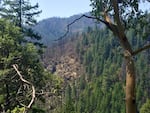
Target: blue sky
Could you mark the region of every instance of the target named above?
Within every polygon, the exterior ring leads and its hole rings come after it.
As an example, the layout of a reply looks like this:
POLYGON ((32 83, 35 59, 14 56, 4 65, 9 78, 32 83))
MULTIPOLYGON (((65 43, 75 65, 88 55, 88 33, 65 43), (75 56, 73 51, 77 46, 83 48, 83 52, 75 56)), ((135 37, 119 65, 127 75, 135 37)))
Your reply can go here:
POLYGON ((30 0, 31 2, 31 4, 39 3, 39 9, 43 10, 42 11, 42 12, 38 18, 37 16, 37 20, 41 20, 47 18, 56 16, 54 17, 67 17, 71 16, 75 14, 84 13, 90 11, 91 11, 91 7, 89 6, 90 4, 90 0, 30 0))
MULTIPOLYGON (((90 0, 30 0, 31 4, 33 5, 37 3, 39 3, 39 9, 43 11, 42 12, 37 19, 38 21, 44 19, 51 17, 67 17, 71 16, 75 14, 83 13, 91 11, 92 9, 90 5, 90 0)), ((150 4, 146 3, 144 4, 140 4, 140 8, 145 9, 149 9, 150 11, 150 4)))

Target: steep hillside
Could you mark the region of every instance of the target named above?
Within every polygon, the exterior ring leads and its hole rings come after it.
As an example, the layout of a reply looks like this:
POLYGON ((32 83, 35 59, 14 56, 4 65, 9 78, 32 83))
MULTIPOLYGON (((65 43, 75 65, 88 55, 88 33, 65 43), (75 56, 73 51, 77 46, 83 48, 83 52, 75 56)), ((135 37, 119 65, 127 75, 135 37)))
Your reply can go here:
MULTIPOLYGON (((102 29, 101 30, 97 29, 88 28, 86 32, 75 34, 73 32, 78 32, 83 31, 76 27, 72 28, 72 34, 68 35, 71 37, 61 40, 57 41, 53 46, 47 48, 46 52, 43 59, 46 68, 50 71, 55 75, 63 78, 65 85, 63 85, 62 92, 63 98, 61 101, 61 108, 56 107, 58 113, 70 113, 70 111, 73 113, 125 113, 125 104, 124 100, 125 96, 124 90, 125 76, 125 69, 126 63, 123 59, 123 51, 119 45, 118 41, 113 35, 110 31, 102 29)), ((146 101, 146 99, 150 98, 150 82, 148 82, 150 79, 150 73, 149 69, 150 63, 150 51, 148 50, 132 58, 136 61, 135 62, 137 76, 136 81, 137 81, 136 88, 136 92, 137 110, 139 111, 141 107, 146 101)), ((150 43, 149 40, 144 40, 139 36, 131 29, 131 31, 127 32, 127 36, 134 49, 138 48, 146 44, 146 43, 150 43)), ((58 31, 60 33, 62 29, 61 26, 58 31)), ((58 25, 58 22, 52 22, 58 25)))
MULTIPOLYGON (((125 113, 125 103, 123 99, 125 96, 124 90, 125 76, 125 67, 126 63, 123 59, 122 52, 123 51, 119 45, 117 39, 114 39, 113 34, 107 30, 90 30, 82 34, 80 39, 76 44, 76 55, 77 53, 79 63, 84 67, 86 73, 83 74, 71 84, 67 84, 65 92, 65 100, 63 100, 64 105, 62 108, 61 112, 66 113, 70 113, 70 111, 73 113, 125 113)), ((146 99, 150 98, 150 82, 147 82, 150 80, 149 61, 150 55, 148 50, 143 52, 134 58, 136 67, 137 78, 136 79, 137 83, 136 88, 137 110, 139 111, 143 103, 145 103, 146 99)), ((127 35, 130 39, 130 43, 136 48, 147 43, 150 43, 149 41, 142 40, 139 36, 135 36, 133 31, 128 31, 127 35)))
MULTIPOLYGON (((76 19, 80 17, 82 15, 76 15, 72 16, 68 18, 63 18, 55 17, 46 19, 41 21, 34 27, 35 31, 36 31, 43 37, 42 41, 46 46, 47 44, 47 46, 53 42, 53 40, 57 39, 63 35, 66 31, 67 29, 67 25, 72 22, 76 19)), ((96 25, 94 20, 92 20, 88 19, 84 17, 77 22, 72 25, 71 25, 70 29, 70 33, 73 33, 85 31, 88 27, 95 27, 96 25)), ((102 27, 104 26, 100 24, 100 25, 97 26, 102 27)), ((89 13, 86 13, 86 15, 89 15, 89 13)))
MULTIPOLYGON (((56 105, 57 113, 70 113, 71 110, 74 113, 125 113, 125 103, 123 99, 125 96, 124 90, 125 76, 125 67, 126 63, 123 59, 122 52, 123 51, 119 45, 118 40, 114 38, 113 34, 109 30, 104 30, 94 29, 88 28, 88 31, 80 34, 72 35, 70 38, 58 41, 53 46, 48 48, 44 56, 43 60, 46 68, 54 74, 54 75, 62 77, 64 81, 62 94, 63 96, 63 100, 61 100, 61 108, 56 105)), ((150 79, 150 73, 149 69, 150 65, 150 51, 148 50, 143 52, 136 57, 133 57, 135 61, 137 77, 136 79, 137 83, 136 100, 137 98, 137 106, 138 112, 141 107, 146 101, 146 99, 150 98, 150 82, 148 82, 150 79)), ((131 44, 136 48, 137 48, 150 42, 149 40, 144 40, 139 37, 135 35, 135 34, 132 30, 128 32, 127 31, 127 35, 131 44)))
POLYGON ((63 79, 68 81, 73 80, 80 77, 83 73, 83 67, 76 52, 76 47, 77 41, 78 41, 80 37, 76 35, 75 35, 67 39, 63 40, 59 42, 51 47, 47 48, 46 52, 45 53, 43 61, 44 61, 45 66, 49 71, 55 75, 62 77, 63 79))

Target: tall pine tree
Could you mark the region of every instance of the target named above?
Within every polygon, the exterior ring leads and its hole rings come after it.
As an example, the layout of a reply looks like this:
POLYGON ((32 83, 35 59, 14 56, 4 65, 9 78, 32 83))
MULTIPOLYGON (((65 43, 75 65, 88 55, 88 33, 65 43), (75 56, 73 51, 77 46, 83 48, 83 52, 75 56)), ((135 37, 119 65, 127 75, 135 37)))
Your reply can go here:
MULTIPOLYGON (((38 33, 34 32, 32 28, 31 27, 35 25, 37 22, 35 18, 37 16, 42 12, 38 10, 39 5, 38 4, 31 6, 33 5, 31 5, 29 0, 2 0, 2 4, 1 2, 2 7, 0 11, 0 13, 1 17, 9 20, 15 24, 17 26, 21 28, 21 32, 23 33, 25 37, 30 37, 31 39, 28 39, 28 41, 32 39, 32 42, 35 38, 35 40, 40 40, 41 38, 41 37, 38 33)), ((41 45, 41 44, 34 41, 36 45, 41 45)))

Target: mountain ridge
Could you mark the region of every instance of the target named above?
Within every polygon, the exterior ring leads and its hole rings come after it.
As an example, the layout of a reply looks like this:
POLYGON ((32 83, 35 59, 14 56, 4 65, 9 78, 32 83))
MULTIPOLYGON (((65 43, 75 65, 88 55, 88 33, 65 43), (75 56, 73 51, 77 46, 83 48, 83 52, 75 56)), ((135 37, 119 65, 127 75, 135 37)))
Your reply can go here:
MULTIPOLYGON (((42 36, 42 40, 41 41, 44 45, 48 46, 51 45, 52 42, 65 34, 67 30, 67 25, 74 21, 75 20, 81 17, 84 14, 77 14, 72 16, 71 16, 67 18, 54 17, 45 19, 38 22, 38 23, 33 29, 37 32, 42 36)), ((82 18, 71 25, 69 31, 70 29, 69 34, 75 33, 82 32, 88 29, 88 27, 92 27, 93 28, 97 26, 100 27, 104 27, 102 26, 104 25, 95 23, 95 20, 89 19, 84 17, 82 18)), ((90 16, 92 14, 88 13, 83 13, 90 16)))

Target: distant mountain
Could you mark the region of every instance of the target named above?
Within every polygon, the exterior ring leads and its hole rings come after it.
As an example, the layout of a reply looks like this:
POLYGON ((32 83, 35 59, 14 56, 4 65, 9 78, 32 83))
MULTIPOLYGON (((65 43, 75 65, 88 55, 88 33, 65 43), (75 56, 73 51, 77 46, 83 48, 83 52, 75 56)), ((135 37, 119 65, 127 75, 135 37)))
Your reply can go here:
MULTIPOLYGON (((63 35, 66 31, 67 29, 67 25, 72 22, 76 19, 80 17, 83 14, 78 14, 80 15, 75 15, 68 18, 62 18, 56 17, 45 19, 41 21, 34 27, 35 31, 36 31, 43 37, 42 42, 46 45, 52 44, 53 40, 57 39, 63 35)), ((70 26, 70 31, 69 33, 83 32, 83 31, 87 30, 88 27, 95 27, 96 25, 96 24, 94 20, 83 17, 83 18, 79 20, 70 26)), ((90 13, 86 13, 86 15, 90 15, 90 13)), ((102 25, 99 25, 97 26, 102 27, 102 25)))

